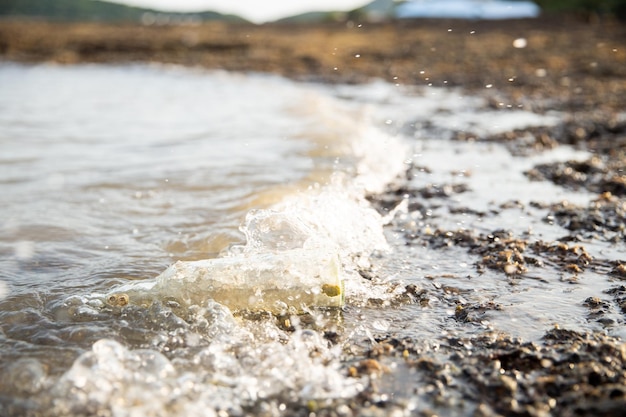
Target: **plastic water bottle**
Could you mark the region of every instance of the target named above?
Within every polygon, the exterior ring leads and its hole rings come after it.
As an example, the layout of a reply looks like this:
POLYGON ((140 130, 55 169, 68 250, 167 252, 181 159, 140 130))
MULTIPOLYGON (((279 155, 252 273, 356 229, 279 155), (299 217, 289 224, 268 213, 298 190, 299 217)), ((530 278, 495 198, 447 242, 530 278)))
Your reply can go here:
POLYGON ((295 249, 272 253, 250 254, 189 262, 176 262, 156 278, 155 291, 161 295, 172 297, 179 303, 188 305, 201 304, 209 298, 227 306, 232 310, 263 310, 279 313, 301 311, 308 307, 341 307, 344 302, 344 288, 340 261, 338 256, 302 249, 295 249))

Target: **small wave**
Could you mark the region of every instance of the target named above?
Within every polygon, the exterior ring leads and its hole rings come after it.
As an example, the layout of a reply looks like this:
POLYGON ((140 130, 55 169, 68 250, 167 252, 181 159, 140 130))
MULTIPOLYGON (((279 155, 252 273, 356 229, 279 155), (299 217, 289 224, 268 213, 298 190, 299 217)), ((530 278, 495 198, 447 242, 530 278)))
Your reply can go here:
POLYGON ((324 183, 313 182, 303 190, 290 189, 278 202, 268 208, 250 210, 240 229, 246 238, 245 243, 226 249, 219 258, 196 261, 179 261, 154 280, 128 284, 111 292, 130 294, 129 302, 149 303, 148 298, 175 300, 179 305, 192 305, 210 299, 218 299, 230 307, 275 310, 274 303, 299 311, 318 303, 322 306, 340 306, 345 296, 344 288, 364 293, 357 283, 358 270, 368 268, 370 254, 388 249, 383 231, 383 219, 367 202, 365 195, 381 191, 405 169, 404 161, 408 148, 403 142, 378 128, 363 108, 339 100, 319 91, 303 89, 302 101, 289 110, 301 114, 315 112, 306 119, 313 122, 306 131, 314 147, 323 148, 329 155, 316 161, 316 169, 325 171, 327 159, 333 158, 333 171, 324 183), (273 294, 269 305, 263 297, 273 294), (337 298, 328 295, 339 291, 337 298))
POLYGON ((130 412, 158 415, 211 415, 221 410, 238 415, 251 407, 283 407, 287 404, 308 404, 312 411, 319 406, 331 406, 334 400, 352 397, 367 387, 366 377, 350 377, 341 364, 341 345, 334 345, 304 323, 301 312, 310 316, 315 328, 335 330, 340 322, 333 313, 317 307, 341 308, 346 298, 355 305, 369 298, 384 298, 387 291, 360 277, 359 271, 371 267, 370 256, 389 249, 383 230, 384 220, 370 205, 365 196, 380 191, 403 171, 407 150, 402 142, 379 129, 365 112, 315 91, 307 94, 309 106, 301 106, 293 111, 317 111, 306 138, 317 148, 316 168, 319 173, 328 172, 328 176, 311 174, 316 180, 299 189, 292 188, 270 207, 250 209, 239 229, 246 241, 226 248, 217 258, 194 261, 179 261, 154 279, 135 281, 113 288, 107 293, 97 293, 71 298, 66 302, 67 318, 75 315, 103 320, 102 313, 110 315, 110 327, 119 328, 122 341, 141 349, 131 350, 116 340, 103 339, 92 345, 42 398, 52 403, 51 413, 83 415, 108 410, 114 415, 130 412), (249 310, 269 311, 275 315, 246 315, 249 310))

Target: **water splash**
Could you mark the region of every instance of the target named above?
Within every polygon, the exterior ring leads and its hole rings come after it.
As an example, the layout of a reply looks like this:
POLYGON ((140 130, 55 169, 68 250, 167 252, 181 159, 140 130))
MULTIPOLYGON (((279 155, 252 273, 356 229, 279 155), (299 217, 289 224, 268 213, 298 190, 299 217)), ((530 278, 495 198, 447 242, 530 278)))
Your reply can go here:
MULTIPOLYGON (((53 303, 52 313, 57 321, 73 329, 82 352, 62 374, 48 372, 43 362, 35 361, 23 375, 24 387, 37 387, 37 398, 30 398, 27 406, 16 399, 16 407, 44 410, 42 415, 217 415, 222 410, 234 415, 263 413, 276 414, 290 407, 331 408, 336 400, 352 398, 368 386, 367 376, 350 376, 342 359, 342 344, 324 337, 325 332, 337 334, 342 325, 342 311, 319 310, 315 307, 340 307, 346 298, 355 305, 370 298, 392 297, 387 288, 363 279, 359 272, 372 266, 370 256, 389 249, 383 230, 383 220, 364 197, 378 191, 405 169, 406 145, 374 126, 367 111, 329 97, 314 88, 299 96, 308 103, 289 110, 311 119, 304 135, 311 148, 306 154, 316 162, 316 171, 286 192, 279 192, 274 204, 250 209, 240 227, 244 241, 223 249, 218 257, 196 261, 179 261, 154 278, 137 280, 115 279, 105 290, 72 295, 53 303)), ((167 187, 181 186, 174 177, 167 187)), ((260 191, 271 195, 272 188, 260 191)))
MULTIPOLYGON (((51 415, 96 415, 100 413, 109 413, 114 416, 155 415, 214 415, 221 410, 237 415, 287 404, 305 404, 310 401, 331 404, 333 400, 352 397, 366 387, 366 381, 356 378, 347 378, 341 368, 339 346, 330 347, 318 332, 300 329, 291 334, 276 334, 277 329, 272 326, 272 333, 284 343, 269 342, 266 333, 260 344, 256 336, 219 304, 209 302, 206 308, 198 309, 191 322, 208 321, 206 332, 212 334, 212 342, 189 353, 176 352, 172 361, 158 351, 150 349, 131 350, 116 341, 105 339, 96 342, 90 350, 79 357, 45 398, 50 404, 51 415)), ((269 323, 255 323, 256 332, 269 323)))

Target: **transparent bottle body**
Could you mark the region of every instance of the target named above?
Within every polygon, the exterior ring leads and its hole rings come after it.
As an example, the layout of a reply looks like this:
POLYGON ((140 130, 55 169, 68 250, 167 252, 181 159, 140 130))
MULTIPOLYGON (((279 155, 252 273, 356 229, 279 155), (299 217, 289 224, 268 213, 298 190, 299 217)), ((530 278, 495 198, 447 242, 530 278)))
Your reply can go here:
POLYGON ((142 291, 125 291, 130 303, 145 304, 156 298, 163 302, 183 307, 194 305, 203 306, 210 298, 233 310, 269 311, 277 314, 302 312, 310 308, 337 308, 344 304, 344 288, 341 264, 338 256, 324 252, 300 249, 257 254, 240 254, 235 256, 187 262, 179 261, 172 265, 156 278, 154 283, 142 291))

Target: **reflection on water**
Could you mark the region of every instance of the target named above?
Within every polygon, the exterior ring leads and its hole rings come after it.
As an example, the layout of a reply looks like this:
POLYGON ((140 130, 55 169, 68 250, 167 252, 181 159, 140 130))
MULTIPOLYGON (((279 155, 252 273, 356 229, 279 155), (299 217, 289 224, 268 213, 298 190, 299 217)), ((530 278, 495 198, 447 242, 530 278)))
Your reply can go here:
MULTIPOLYGON (((481 135, 527 125, 556 123, 559 115, 539 116, 519 110, 504 112, 486 110, 480 98, 434 89, 411 91, 380 83, 363 86, 300 85, 275 77, 205 72, 176 68, 137 66, 28 67, 6 64, 0 66, 0 188, 4 203, 0 209, 0 342, 1 350, 0 415, 22 415, 26 409, 38 415, 158 415, 279 414, 332 407, 368 388, 368 376, 348 374, 350 362, 364 347, 389 334, 435 344, 442 334, 502 330, 533 340, 557 321, 572 328, 586 328, 580 301, 598 292, 592 281, 606 279, 590 271, 587 282, 574 287, 552 271, 514 283, 493 271, 476 272, 474 257, 461 248, 436 249, 407 243, 407 233, 422 234, 434 229, 491 231, 502 228, 548 241, 557 239, 563 230, 542 221, 543 211, 527 204, 540 196, 553 200, 588 201, 588 194, 572 194, 545 183, 529 183, 521 173, 540 160, 581 157, 564 149, 528 158, 513 157, 494 145, 448 141, 451 128, 481 135), (260 312, 232 311, 213 300, 205 282, 190 274, 178 279, 153 279, 174 262, 226 257, 230 275, 240 268, 254 280, 270 269, 256 264, 277 254, 283 269, 269 279, 279 284, 297 270, 299 282, 309 282, 301 267, 329 257, 334 272, 346 283, 313 289, 307 299, 326 295, 347 300, 343 310, 316 310, 294 315, 287 305, 274 316, 260 312), (407 180, 409 186, 468 184, 468 190, 431 207, 424 215, 398 206, 394 216, 383 218, 365 201, 365 193, 379 192, 409 165, 426 168, 407 180), (455 302, 498 303, 503 308, 489 312, 476 327, 460 327, 453 319, 455 302), (421 302, 407 302, 408 284, 430 295, 421 302), (493 209, 515 199, 520 207, 502 211, 493 209), (299 268, 284 267, 296 259, 299 268)), ((258 302, 265 288, 228 288, 225 280, 225 298, 245 289, 258 302)), ((611 252, 611 248, 595 245, 589 250, 611 252)))

